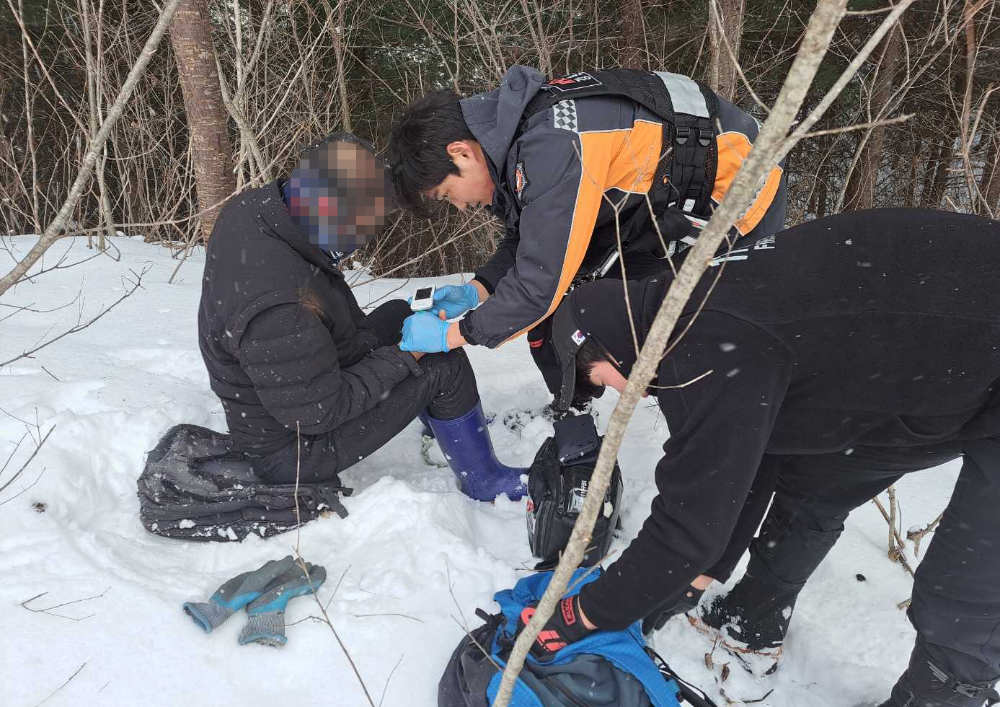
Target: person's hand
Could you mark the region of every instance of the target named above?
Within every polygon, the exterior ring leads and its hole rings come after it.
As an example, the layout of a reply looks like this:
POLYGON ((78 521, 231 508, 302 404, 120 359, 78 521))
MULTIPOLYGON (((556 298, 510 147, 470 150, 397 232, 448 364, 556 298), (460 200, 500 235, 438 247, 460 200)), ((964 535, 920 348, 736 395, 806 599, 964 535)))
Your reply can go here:
POLYGON ((473 284, 468 283, 463 285, 447 285, 436 289, 433 297, 434 303, 432 311, 443 312, 445 319, 452 319, 462 315, 480 303, 479 292, 473 284))
POLYGON ((695 609, 705 591, 689 585, 680 595, 674 597, 661 605, 642 621, 642 631, 645 636, 663 628, 667 621, 674 616, 680 614, 685 614, 695 609))
MULTIPOLYGON (((555 612, 542 628, 532 645, 530 650, 535 657, 541 660, 551 660, 557 652, 571 643, 578 641, 593 633, 596 629, 588 626, 588 622, 580 610, 579 595, 563 598, 557 605, 555 612)), ((524 607, 519 617, 517 633, 519 634, 530 621, 536 610, 537 602, 524 607)))
POLYGON ((402 351, 434 353, 448 351, 447 335, 449 324, 428 311, 420 311, 406 318, 403 323, 402 334, 402 339, 399 346, 402 351))

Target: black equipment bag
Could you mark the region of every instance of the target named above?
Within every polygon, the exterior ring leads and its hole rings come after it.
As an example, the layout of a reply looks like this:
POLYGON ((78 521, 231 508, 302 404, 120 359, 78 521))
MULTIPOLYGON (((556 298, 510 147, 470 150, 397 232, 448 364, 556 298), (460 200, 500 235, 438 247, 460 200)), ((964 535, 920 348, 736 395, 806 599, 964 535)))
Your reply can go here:
MULTIPOLYGON (((593 417, 589 414, 562 418, 554 423, 555 435, 545 440, 530 467, 528 486, 527 522, 529 543, 533 555, 543 560, 535 567, 540 570, 554 567, 567 544, 574 525, 585 500, 601 444, 593 417)), ((593 566, 606 556, 615 531, 618 527, 623 487, 621 471, 616 461, 602 511, 599 515, 592 536, 592 543, 585 553, 582 566, 593 566)))
POLYGON ((145 467, 138 480, 141 522, 149 532, 165 537, 202 541, 238 541, 253 533, 265 538, 296 528, 299 524, 333 512, 342 517, 348 515, 338 496, 349 496, 353 490, 331 483, 299 484, 297 491, 294 484, 275 485, 267 484, 253 474, 250 460, 240 453, 231 451, 229 436, 199 426, 183 424, 172 427, 147 456, 145 467))

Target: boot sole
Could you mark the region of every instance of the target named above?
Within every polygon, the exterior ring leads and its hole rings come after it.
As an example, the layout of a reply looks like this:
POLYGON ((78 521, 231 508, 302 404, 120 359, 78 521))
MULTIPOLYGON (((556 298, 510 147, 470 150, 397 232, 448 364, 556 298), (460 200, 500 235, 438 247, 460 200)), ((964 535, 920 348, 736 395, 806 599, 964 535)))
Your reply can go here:
POLYGON ((686 615, 686 617, 691 626, 700 633, 712 639, 736 660, 745 671, 756 677, 764 677, 773 674, 779 666, 783 651, 782 645, 775 648, 755 650, 729 641, 723 632, 705 623, 699 616, 686 615))

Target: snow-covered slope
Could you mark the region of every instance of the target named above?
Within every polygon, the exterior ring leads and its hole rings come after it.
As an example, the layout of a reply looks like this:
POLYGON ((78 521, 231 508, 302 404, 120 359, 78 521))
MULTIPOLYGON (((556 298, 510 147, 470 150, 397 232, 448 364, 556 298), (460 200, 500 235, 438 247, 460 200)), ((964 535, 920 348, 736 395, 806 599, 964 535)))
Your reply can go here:
MULTIPOLYGON (((69 303, 83 287, 80 302, 51 313, 22 312, 0 322, 0 362, 88 318, 123 294, 122 277, 149 265, 142 288, 96 324, 0 371, 0 466, 30 425, 55 429, 24 475, 0 496, 0 516, 0 704, 11 707, 86 705, 165 707, 216 705, 365 705, 357 680, 328 627, 308 617, 319 614, 312 598, 297 599, 288 606, 289 644, 281 650, 235 643, 243 618, 238 616, 207 637, 180 610, 185 599, 205 599, 227 578, 289 553, 297 542, 302 556, 327 568, 329 579, 318 593, 376 703, 383 694, 386 707, 436 704, 437 680, 462 633, 461 622, 476 626, 475 607, 493 608, 491 593, 510 586, 534 563, 527 548, 523 502, 476 503, 459 494, 449 471, 429 466, 421 460, 419 425, 413 424, 387 446, 342 476, 357 492, 345 502, 351 516, 312 522, 296 534, 235 544, 195 544, 152 537, 139 524, 135 484, 147 452, 167 428, 182 421, 225 430, 221 407, 209 388, 196 343, 196 317, 204 255, 193 253, 172 285, 166 283, 177 263, 167 250, 135 239, 115 238, 121 261, 104 257, 21 284, 0 301, 0 321, 20 305, 43 311, 69 303)), ((885 557, 887 526, 873 505, 856 511, 842 540, 802 594, 786 649, 787 660, 774 677, 756 681, 733 664, 724 692, 734 701, 754 700, 771 691, 761 706, 851 707, 882 700, 906 662, 913 633, 896 603, 909 595, 910 580, 885 557)), ((548 396, 522 341, 495 350, 469 350, 488 412, 538 408, 548 396)), ((655 492, 651 473, 668 430, 654 405, 645 402, 632 421, 620 458, 627 483, 622 547, 640 528, 655 492)), ((725 705, 717 685, 728 656, 716 650, 711 670, 705 658, 712 645, 677 618, 655 636, 655 647, 681 674, 725 705)), ((899 485, 905 526, 926 523, 944 507, 957 472, 955 464, 913 476, 899 485)), ((491 429, 498 453, 508 464, 527 465, 552 427, 538 418, 516 433, 495 422, 491 429)), ((362 306, 376 300, 413 281, 385 280, 355 289, 362 306)), ((0 486, 26 460, 34 445, 26 438, 0 478, 0 486)), ((612 392, 598 403, 602 429, 615 401, 612 392)), ((82 241, 72 244, 68 261, 90 255, 82 241)), ((64 240, 44 260, 50 267, 71 243, 64 240)), ((9 241, 23 255, 34 239, 22 236, 9 241)), ((0 252, 1 270, 11 262, 0 252)))

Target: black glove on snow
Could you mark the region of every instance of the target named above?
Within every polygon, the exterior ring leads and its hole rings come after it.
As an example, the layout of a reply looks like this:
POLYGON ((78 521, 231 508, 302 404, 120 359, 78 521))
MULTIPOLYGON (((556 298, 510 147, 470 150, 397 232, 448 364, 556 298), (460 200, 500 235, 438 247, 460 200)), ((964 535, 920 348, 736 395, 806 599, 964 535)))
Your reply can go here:
POLYGON ((698 590, 689 585, 681 594, 662 604, 642 621, 642 633, 647 636, 653 632, 662 628, 670 618, 678 614, 684 614, 696 608, 705 590, 698 590))
MULTIPOLYGON (((584 638, 595 631, 585 626, 579 609, 579 595, 563 598, 557 605, 555 612, 542 628, 531 647, 531 653, 541 660, 549 660, 560 650, 570 644, 584 638)), ((519 618, 517 633, 519 634, 530 621, 536 610, 537 603, 529 605, 523 609, 519 618)))

